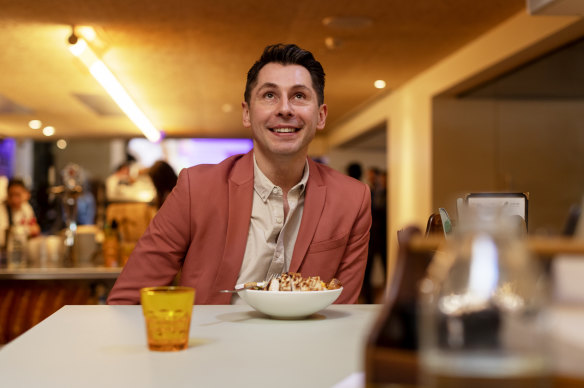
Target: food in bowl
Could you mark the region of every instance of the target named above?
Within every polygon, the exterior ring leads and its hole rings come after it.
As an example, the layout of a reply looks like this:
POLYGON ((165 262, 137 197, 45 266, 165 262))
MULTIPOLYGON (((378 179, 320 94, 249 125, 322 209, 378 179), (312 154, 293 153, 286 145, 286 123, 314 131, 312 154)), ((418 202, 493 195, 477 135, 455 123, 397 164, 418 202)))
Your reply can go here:
POLYGON ((342 292, 343 288, 341 287, 336 289, 317 291, 268 291, 261 289, 243 289, 238 292, 239 296, 249 305, 259 312, 278 319, 301 319, 309 316, 325 308, 336 301, 342 292))
POLYGON ((320 276, 311 276, 303 278, 300 273, 284 273, 274 277, 268 282, 259 286, 254 287, 251 289, 271 291, 321 291, 337 289, 343 287, 339 279, 334 278, 329 282, 327 283, 321 280, 320 276))

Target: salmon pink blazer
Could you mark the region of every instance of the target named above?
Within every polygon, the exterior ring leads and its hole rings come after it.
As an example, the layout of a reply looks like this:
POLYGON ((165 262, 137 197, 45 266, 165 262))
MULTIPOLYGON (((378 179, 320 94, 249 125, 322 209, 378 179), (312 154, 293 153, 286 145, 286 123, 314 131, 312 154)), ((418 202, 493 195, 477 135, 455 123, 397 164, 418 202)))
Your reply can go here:
MULTIPOLYGON (((181 171, 177 184, 140 239, 108 297, 108 304, 140 304, 139 288, 171 284, 180 270, 179 284, 196 288, 196 304, 229 304, 232 295, 218 290, 233 288, 240 272, 246 245, 252 208, 253 190, 253 155, 251 150, 248 154, 232 156, 217 165, 198 165, 181 171)), ((328 283, 334 276, 342 282, 344 290, 335 303, 355 303, 360 293, 366 261, 371 222, 370 191, 366 185, 337 171, 309 159, 309 177, 305 191, 304 210, 289 270, 307 276, 319 276, 328 283)))

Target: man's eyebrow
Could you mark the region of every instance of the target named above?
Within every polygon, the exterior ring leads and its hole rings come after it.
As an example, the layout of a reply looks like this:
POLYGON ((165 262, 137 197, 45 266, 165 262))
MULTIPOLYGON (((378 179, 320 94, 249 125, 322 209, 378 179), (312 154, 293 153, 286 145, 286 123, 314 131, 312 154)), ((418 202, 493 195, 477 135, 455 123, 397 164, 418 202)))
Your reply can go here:
POLYGON ((302 84, 297 84, 293 86, 292 89, 306 89, 310 90, 311 88, 309 86, 302 84))
MULTIPOLYGON (((278 88, 278 85, 274 83, 270 82, 266 82, 258 87, 258 90, 261 90, 267 88, 278 88)), ((310 89, 307 85, 301 84, 294 84, 291 89, 310 89)))
POLYGON ((258 89, 259 90, 267 88, 276 88, 277 86, 276 84, 269 82, 267 82, 259 86, 258 89))

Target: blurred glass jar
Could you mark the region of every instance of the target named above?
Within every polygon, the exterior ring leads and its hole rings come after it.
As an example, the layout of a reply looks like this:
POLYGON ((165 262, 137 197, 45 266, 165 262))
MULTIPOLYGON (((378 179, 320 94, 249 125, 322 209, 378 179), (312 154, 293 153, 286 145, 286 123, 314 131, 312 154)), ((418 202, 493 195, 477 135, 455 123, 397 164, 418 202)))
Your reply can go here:
POLYGON ((515 217, 501 217, 491 213, 479 213, 468 217, 461 222, 445 249, 438 252, 428 270, 428 276, 421 284, 420 291, 419 360, 421 381, 427 388, 448 387, 491 387, 504 388, 527 387, 534 388, 551 386, 551 362, 546 337, 547 288, 544 273, 527 250, 524 238, 525 230, 515 217))

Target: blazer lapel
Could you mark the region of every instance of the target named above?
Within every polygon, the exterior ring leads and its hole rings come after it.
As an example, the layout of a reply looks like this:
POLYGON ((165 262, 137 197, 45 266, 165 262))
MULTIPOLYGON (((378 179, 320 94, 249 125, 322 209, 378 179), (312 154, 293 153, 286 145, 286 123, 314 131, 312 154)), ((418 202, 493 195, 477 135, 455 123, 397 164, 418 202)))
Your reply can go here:
POLYGON ((223 256, 221 261, 213 288, 216 291, 214 300, 218 303, 229 303, 232 295, 217 292, 222 289, 228 289, 234 286, 240 271, 241 266, 246 247, 253 200, 253 160, 251 151, 234 165, 233 172, 228 182, 229 188, 229 216, 223 256))
POLYGON ((309 164, 309 176, 306 188, 303 214, 290 265, 290 272, 298 272, 299 269, 306 255, 309 246, 312 241, 317 228, 320 217, 324 207, 326 196, 326 187, 323 182, 317 164, 308 158, 309 164))

